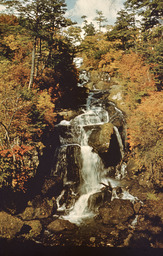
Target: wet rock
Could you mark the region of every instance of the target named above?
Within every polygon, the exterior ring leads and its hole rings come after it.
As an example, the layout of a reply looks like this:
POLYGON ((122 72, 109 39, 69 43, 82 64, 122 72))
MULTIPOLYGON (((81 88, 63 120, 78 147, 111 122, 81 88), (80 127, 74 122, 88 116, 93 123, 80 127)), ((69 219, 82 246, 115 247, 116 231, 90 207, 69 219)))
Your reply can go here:
POLYGON ((118 128, 123 127, 124 123, 124 117, 122 112, 120 112, 122 111, 118 109, 114 103, 110 102, 107 101, 105 105, 105 109, 108 111, 110 120, 111 123, 118 128))
POLYGON ((43 199, 39 196, 38 196, 31 202, 31 206, 28 206, 25 210, 21 215, 21 218, 24 220, 29 220, 38 219, 47 218, 51 216, 54 212, 57 207, 56 208, 56 203, 55 198, 49 199, 50 198, 45 198, 43 199))
POLYGON ((108 203, 107 204, 105 207, 101 207, 99 210, 100 217, 102 218, 102 223, 105 224, 117 224, 127 222, 134 216, 134 211, 132 203, 128 200, 126 200, 114 199, 112 202, 108 203))
POLYGON ((104 90, 108 88, 108 84, 106 82, 102 81, 101 81, 97 83, 96 82, 95 88, 99 90, 104 90))
POLYGON ((30 227, 30 231, 26 234, 23 236, 27 239, 32 238, 34 238, 40 235, 42 230, 42 226, 39 220, 34 220, 30 221, 26 221, 25 224, 30 227))
POLYGON ((136 214, 138 214, 142 206, 143 205, 139 202, 136 202, 134 205, 134 210, 136 214))
POLYGON ((74 224, 73 224, 67 220, 58 219, 50 223, 47 227, 47 229, 53 232, 60 232, 66 230, 71 230, 75 229, 76 225, 74 224))
POLYGON ((0 212, 0 237, 10 239, 14 238, 21 230, 24 224, 23 221, 16 217, 14 217, 11 215, 5 212, 0 212))
POLYGON ((64 110, 57 113, 58 116, 56 116, 60 119, 64 120, 69 121, 74 118, 79 114, 77 111, 71 110, 65 110, 67 109, 64 110))
POLYGON ((64 184, 67 182, 75 182, 78 186, 80 182, 80 172, 82 160, 81 159, 81 153, 80 155, 81 150, 79 146, 77 145, 73 145, 69 144, 71 145, 65 145, 65 147, 61 147, 58 153, 57 159, 58 159, 55 169, 52 173, 52 175, 59 176, 60 176, 64 184))
POLYGON ((81 163, 82 163, 80 151, 81 151, 80 147, 76 146, 70 146, 68 147, 67 148, 67 180, 70 181, 76 182, 77 185, 79 185, 80 181, 80 175, 81 163))
POLYGON ((110 144, 111 136, 112 135, 114 131, 113 126, 113 124, 109 123, 107 123, 100 126, 98 126, 98 128, 92 132, 89 138, 89 140, 88 142, 91 147, 93 147, 94 151, 97 152, 102 153, 107 152, 108 149, 110 144))
POLYGON ((94 210, 98 209, 101 205, 103 205, 105 201, 111 201, 112 193, 108 188, 104 188, 106 189, 103 189, 103 191, 98 192, 91 195, 88 200, 88 208, 92 210, 94 210))
POLYGON ((92 82, 90 82, 84 85, 87 89, 92 90, 94 89, 94 83, 92 82))

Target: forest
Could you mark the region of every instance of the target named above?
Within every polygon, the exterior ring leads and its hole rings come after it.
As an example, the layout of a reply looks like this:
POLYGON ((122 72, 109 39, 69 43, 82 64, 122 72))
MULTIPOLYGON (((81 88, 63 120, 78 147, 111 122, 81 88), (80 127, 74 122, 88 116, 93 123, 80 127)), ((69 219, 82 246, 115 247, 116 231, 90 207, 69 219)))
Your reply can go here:
MULTIPOLYGON (((1 0, 0 4, 7 6, 8 14, 0 14, 0 129, 0 194, 4 195, 21 193, 25 198, 31 188, 31 181, 37 176, 39 161, 49 144, 48 138, 54 133, 55 127, 60 121, 58 113, 64 110, 77 110, 84 102, 88 89, 76 86, 79 81, 79 71, 72 60, 76 57, 83 57, 82 69, 90 73, 96 83, 99 73, 107 73, 111 79, 105 87, 109 89, 111 85, 116 84, 121 92, 121 102, 116 102, 125 115, 127 126, 127 150, 126 157, 130 162, 134 161, 136 167, 131 172, 135 180, 143 176, 142 185, 147 185, 151 191, 147 196, 157 199, 163 188, 162 163, 163 141, 162 142, 163 124, 162 80, 163 76, 163 42, 162 38, 163 32, 162 26, 163 4, 161 0, 126 0, 123 9, 119 11, 114 25, 105 25, 107 19, 100 10, 96 10, 98 29, 92 23, 88 23, 86 15, 82 16, 84 26, 82 28, 78 25, 65 17, 66 5, 64 0, 35 0, 31 1, 27 0, 19 1, 15 0, 1 0), (10 10, 14 10, 15 14, 11 14, 10 10)), ((14 214, 14 209, 10 206, 9 212, 14 214)), ((5 204, 4 199, 0 209, 3 209, 5 204)))

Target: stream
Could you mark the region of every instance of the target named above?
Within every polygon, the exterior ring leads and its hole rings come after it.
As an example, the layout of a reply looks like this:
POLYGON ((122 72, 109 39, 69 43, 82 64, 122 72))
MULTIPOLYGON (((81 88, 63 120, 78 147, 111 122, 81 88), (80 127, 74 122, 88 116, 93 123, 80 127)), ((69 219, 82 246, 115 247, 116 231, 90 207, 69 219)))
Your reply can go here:
MULTIPOLYGON (((106 168, 104 162, 97 152, 91 147, 89 142, 91 137, 92 132, 106 124, 114 122, 114 116, 120 116, 121 119, 124 119, 123 114, 120 109, 117 108, 113 102, 108 103, 114 107, 114 113, 111 117, 110 115, 103 105, 101 98, 101 96, 106 94, 97 89, 90 91, 85 105, 80 112, 83 112, 70 121, 62 120, 57 126, 59 135, 60 145, 56 153, 56 165, 53 171, 53 175, 60 175, 63 179, 63 189, 57 200, 57 210, 59 218, 67 220, 78 225, 84 222, 86 219, 93 218, 96 214, 101 204, 108 200, 114 200, 116 197, 124 200, 129 200, 133 202, 138 199, 122 188, 121 187, 121 181, 126 175, 126 163, 122 161, 125 153, 123 140, 118 128, 113 124, 114 137, 116 137, 118 152, 114 151, 115 156, 120 154, 118 164, 113 165, 115 171, 114 178, 109 172, 109 168, 106 168), (117 194, 117 190, 121 189, 121 194, 117 194), (109 189, 110 193, 104 193, 109 189)), ((105 146, 109 148, 110 142, 108 141, 105 146)))

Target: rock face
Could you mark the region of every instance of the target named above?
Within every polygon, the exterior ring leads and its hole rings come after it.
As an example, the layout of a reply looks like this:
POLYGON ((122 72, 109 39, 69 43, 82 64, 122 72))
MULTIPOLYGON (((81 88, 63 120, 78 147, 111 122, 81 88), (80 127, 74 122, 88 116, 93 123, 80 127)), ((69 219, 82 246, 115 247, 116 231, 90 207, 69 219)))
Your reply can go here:
POLYGON ((130 221, 134 215, 134 211, 132 203, 128 200, 126 200, 114 199, 112 202, 108 203, 105 207, 101 207, 99 210, 99 214, 102 220, 102 223, 105 224, 114 224, 114 225, 130 221))
POLYGON ((94 129, 91 135, 90 134, 89 140, 88 142, 91 147, 93 147, 94 151, 97 153, 102 153, 107 152, 108 149, 110 144, 111 136, 112 135, 114 131, 113 126, 114 128, 113 124, 109 123, 107 123, 100 126, 99 125, 95 131, 94 129))
POLYGON ((0 237, 5 238, 11 239, 15 237, 21 230, 24 224, 22 220, 18 219, 17 217, 13 217, 13 216, 5 212, 0 212, 0 237))
POLYGON ((47 229, 53 232, 58 232, 66 230, 72 230, 77 226, 71 223, 67 220, 58 219, 50 223, 47 227, 47 229))
POLYGON ((80 182, 80 176, 81 160, 80 147, 76 145, 71 146, 70 144, 69 146, 61 147, 58 153, 58 157, 59 161, 56 166, 54 170, 53 169, 51 174, 57 176, 61 177, 62 181, 65 180, 73 182, 75 182, 78 186, 80 182))

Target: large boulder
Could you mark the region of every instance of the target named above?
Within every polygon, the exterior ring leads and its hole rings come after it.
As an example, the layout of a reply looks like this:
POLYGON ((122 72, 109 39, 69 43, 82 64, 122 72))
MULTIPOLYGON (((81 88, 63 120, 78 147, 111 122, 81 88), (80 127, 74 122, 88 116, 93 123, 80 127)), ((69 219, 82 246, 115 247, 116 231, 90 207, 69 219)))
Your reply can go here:
POLYGON ((100 206, 104 204, 105 201, 111 201, 112 194, 111 190, 108 189, 110 188, 105 187, 107 188, 105 188, 101 191, 93 194, 89 197, 88 202, 88 207, 89 209, 94 211, 100 207, 100 206))
POLYGON ((69 121, 74 118, 80 113, 76 112, 78 111, 65 109, 59 112, 57 112, 58 121, 59 120, 65 120, 69 121))
POLYGON ((76 228, 76 226, 77 225, 73 224, 67 220, 59 219, 56 220, 50 223, 47 227, 47 229, 51 231, 52 232, 60 232, 66 230, 72 230, 76 228))
POLYGON ((105 104, 105 108, 109 114, 110 120, 111 123, 118 128, 122 128, 123 127, 125 123, 124 118, 124 116, 121 110, 117 108, 116 104, 112 103, 114 102, 107 101, 105 104))
POLYGON ((21 215, 21 218, 24 220, 28 220, 41 219, 50 217, 54 212, 56 208, 56 203, 55 198, 50 199, 48 198, 42 198, 39 196, 30 202, 29 201, 28 205, 25 210, 21 215))
POLYGON ((18 218, 11 215, 5 212, 0 212, 0 237, 9 239, 13 239, 21 230, 24 224, 23 221, 18 218))
POLYGON ((25 221, 25 224, 30 227, 30 229, 28 233, 23 235, 25 236, 24 237, 27 239, 34 238, 40 235, 42 230, 42 226, 39 220, 33 220, 31 221, 25 221))
POLYGON ((108 123, 101 125, 96 128, 98 129, 93 130, 93 131, 90 136, 88 141, 89 145, 93 148, 95 152, 102 153, 107 152, 110 145, 111 136, 114 132, 114 127, 112 123, 108 123))
POLYGON ((102 223, 105 224, 112 224, 116 225, 121 223, 128 222, 133 219, 134 215, 134 213, 133 204, 128 200, 115 199, 109 203, 106 204, 106 206, 100 208, 99 210, 99 214, 102 220, 102 223))

